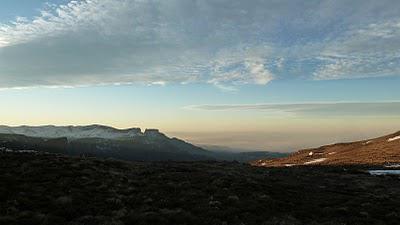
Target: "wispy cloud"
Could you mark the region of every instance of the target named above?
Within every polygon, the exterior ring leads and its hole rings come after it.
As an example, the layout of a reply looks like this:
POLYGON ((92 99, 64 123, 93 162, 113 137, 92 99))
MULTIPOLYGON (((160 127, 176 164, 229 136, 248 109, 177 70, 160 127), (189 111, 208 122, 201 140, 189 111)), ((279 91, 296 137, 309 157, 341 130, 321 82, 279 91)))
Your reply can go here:
POLYGON ((314 73, 315 79, 343 79, 369 77, 390 76, 398 76, 400 72, 400 19, 393 20, 377 23, 373 23, 361 28, 356 28, 347 32, 343 37, 339 37, 334 41, 328 42, 324 48, 320 57, 321 61, 319 68, 314 73))
POLYGON ((278 115, 312 115, 355 116, 398 116, 400 113, 400 102, 313 102, 309 103, 278 104, 225 104, 219 105, 192 105, 184 107, 185 109, 190 110, 219 111, 258 111, 278 115))
POLYGON ((400 15, 400 2, 391 0, 375 1, 371 0, 339 1, 330 0, 321 2, 307 1, 243 1, 239 0, 223 1, 210 0, 198 1, 174 0, 170 1, 118 0, 81 0, 62 5, 47 4, 34 19, 18 17, 12 22, 0 24, 0 88, 40 86, 69 86, 132 83, 144 83, 148 84, 201 82, 232 90, 243 84, 265 85, 275 79, 299 77, 307 79, 345 79, 400 75, 400 15))

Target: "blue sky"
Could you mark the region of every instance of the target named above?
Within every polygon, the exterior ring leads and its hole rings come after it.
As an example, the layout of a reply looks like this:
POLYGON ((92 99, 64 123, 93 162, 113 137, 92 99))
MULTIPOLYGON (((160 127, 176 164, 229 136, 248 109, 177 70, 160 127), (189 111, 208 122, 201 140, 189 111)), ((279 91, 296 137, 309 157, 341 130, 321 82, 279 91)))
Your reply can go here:
POLYGON ((38 15, 39 13, 47 3, 59 4, 63 4, 68 3, 68 0, 54 0, 52 1, 40 0, 18 1, 12 0, 2 0, 1 4, 0 13, 0 19, 3 23, 9 21, 14 21, 17 17, 21 17, 21 16, 29 18, 33 18, 33 17, 38 15))
POLYGON ((0 123, 13 125, 26 124, 77 124, 102 123, 119 127, 156 127, 172 135, 176 135, 199 144, 227 145, 232 147, 283 150, 382 134, 396 130, 400 120, 400 72, 400 2, 387 0, 321 1, 204 0, 200 1, 171 0, 157 1, 138 0, 44 1, 37 0, 27 1, 5 0, 0 3, 0 101, 8 107, 0 112, 0 123), (284 141, 286 136, 294 137, 292 141, 284 141), (313 138, 304 139, 305 133, 313 138))

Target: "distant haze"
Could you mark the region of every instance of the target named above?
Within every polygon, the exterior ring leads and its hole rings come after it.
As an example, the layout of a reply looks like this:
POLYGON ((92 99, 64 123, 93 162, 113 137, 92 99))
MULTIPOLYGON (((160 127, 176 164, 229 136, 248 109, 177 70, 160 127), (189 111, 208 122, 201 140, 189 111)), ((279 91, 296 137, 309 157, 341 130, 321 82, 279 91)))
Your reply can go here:
POLYGON ((381 126, 373 129, 362 126, 344 129, 336 129, 332 130, 314 127, 315 128, 308 131, 272 131, 268 132, 264 131, 260 132, 251 131, 239 132, 241 131, 234 132, 230 131, 224 132, 166 132, 170 135, 179 137, 194 144, 208 146, 223 146, 232 148, 237 151, 266 151, 291 152, 306 148, 316 147, 332 143, 349 142, 371 138, 392 133, 399 130, 398 127, 388 125, 387 127, 381 126))

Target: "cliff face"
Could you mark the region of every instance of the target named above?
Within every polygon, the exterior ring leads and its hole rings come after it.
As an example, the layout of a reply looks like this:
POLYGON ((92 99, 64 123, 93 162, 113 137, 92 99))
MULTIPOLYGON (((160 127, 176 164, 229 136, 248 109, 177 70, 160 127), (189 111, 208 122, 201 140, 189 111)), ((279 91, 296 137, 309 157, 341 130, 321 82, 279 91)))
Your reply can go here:
POLYGON ((400 164, 400 132, 396 132, 396 133, 372 139, 347 143, 341 143, 323 146, 317 148, 300 150, 284 158, 269 160, 258 160, 253 162, 252 165, 263 166, 289 166, 312 165, 385 165, 389 166, 393 165, 400 164))

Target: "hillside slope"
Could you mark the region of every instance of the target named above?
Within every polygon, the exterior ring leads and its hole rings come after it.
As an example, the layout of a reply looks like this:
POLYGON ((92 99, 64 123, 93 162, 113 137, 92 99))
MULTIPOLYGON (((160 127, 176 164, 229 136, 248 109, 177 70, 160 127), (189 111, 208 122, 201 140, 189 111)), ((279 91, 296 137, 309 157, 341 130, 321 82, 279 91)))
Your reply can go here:
POLYGON ((287 166, 310 165, 363 165, 381 165, 394 166, 400 163, 400 131, 389 135, 372 139, 347 143, 340 143, 318 147, 318 148, 307 149, 301 150, 292 154, 285 158, 261 160, 255 161, 251 164, 259 166, 287 166))

